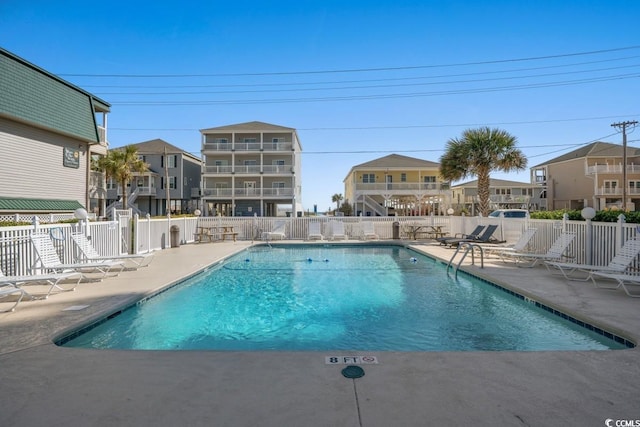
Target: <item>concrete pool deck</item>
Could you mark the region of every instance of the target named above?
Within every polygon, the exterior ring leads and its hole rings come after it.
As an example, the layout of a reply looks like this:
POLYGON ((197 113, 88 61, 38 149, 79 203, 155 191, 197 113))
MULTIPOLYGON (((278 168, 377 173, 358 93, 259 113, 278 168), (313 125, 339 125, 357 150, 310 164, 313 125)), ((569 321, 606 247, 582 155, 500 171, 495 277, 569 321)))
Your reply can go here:
MULTIPOLYGON (((236 251, 249 246, 250 242, 231 243, 193 244, 158 252, 150 267, 124 273, 97 283, 82 283, 75 292, 60 293, 41 301, 23 301, 14 313, 0 313, 0 397, 2 401, 0 425, 17 426, 391 426, 459 425, 604 426, 606 420, 640 420, 640 349, 608 351, 484 352, 305 352, 133 351, 73 349, 54 346, 53 339, 92 319, 100 318, 166 285, 175 282, 236 251), (360 355, 376 355, 380 364, 363 365, 365 377, 347 380, 340 374, 345 365, 327 365, 324 357, 360 355), (85 309, 62 311, 67 308, 87 305, 85 309)), ((587 318, 597 325, 637 342, 640 334, 640 299, 629 298, 622 290, 597 289, 589 282, 570 282, 551 274, 543 267, 528 269, 486 260, 483 269, 465 262, 464 269, 508 286, 574 316, 587 318)), ((426 242, 416 242, 415 247, 446 261, 454 252, 426 242)), ((0 310, 11 305, 1 302, 0 310)), ((25 289, 36 292, 35 285, 25 289)))

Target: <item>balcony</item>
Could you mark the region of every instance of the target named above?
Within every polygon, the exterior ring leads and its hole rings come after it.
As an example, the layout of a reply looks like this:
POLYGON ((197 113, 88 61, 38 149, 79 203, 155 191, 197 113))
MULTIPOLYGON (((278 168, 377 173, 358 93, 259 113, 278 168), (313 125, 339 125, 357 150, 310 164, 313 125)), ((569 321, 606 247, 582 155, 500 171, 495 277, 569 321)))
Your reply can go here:
POLYGON ((293 144, 290 142, 266 142, 262 143, 258 142, 248 142, 222 143, 204 142, 202 149, 203 151, 220 152, 229 152, 233 151, 240 152, 258 152, 262 151, 267 152, 289 152, 293 150, 293 144))
POLYGON ((106 146, 108 145, 107 136, 107 132, 105 127, 101 126, 97 126, 99 139, 99 143, 102 145, 106 146))
POLYGON ((250 174, 255 175, 260 174, 260 165, 251 165, 241 166, 237 165, 234 169, 234 173, 239 174, 250 174))
POLYGON ((291 174, 293 171, 292 165, 288 164, 290 165, 284 164, 286 165, 264 165, 263 168, 263 173, 266 174, 291 174))
MULTIPOLYGON (((622 174, 623 170, 622 168, 622 164, 617 164, 615 165, 595 165, 587 167, 587 175, 600 174, 622 174)), ((631 164, 627 166, 627 173, 631 173, 640 174, 640 165, 631 164)))
POLYGON ((446 185, 439 183, 408 182, 390 183, 355 183, 355 190, 362 193, 377 194, 387 192, 392 194, 401 193, 415 192, 417 191, 431 193, 435 194, 445 190, 446 185))
POLYGON ((223 151, 228 151, 228 152, 232 151, 232 144, 228 143, 204 143, 203 146, 203 151, 214 151, 218 152, 223 151))
POLYGON ((106 191, 106 176, 103 172, 91 171, 89 179, 89 187, 91 191, 106 191))
MULTIPOLYGON (((613 187, 615 188, 607 187, 599 187, 595 192, 595 196, 623 196, 623 189, 619 187, 613 187)), ((635 196, 640 195, 640 188, 627 188, 627 196, 635 196)))
POLYGON ((231 174, 233 170, 233 167, 229 165, 225 165, 223 166, 203 166, 204 174, 231 174))
POLYGON ((240 198, 259 198, 263 197, 272 198, 276 197, 279 198, 292 198, 294 193, 292 188, 237 188, 233 190, 230 188, 216 188, 214 189, 206 188, 202 190, 203 197, 208 197, 231 198, 232 196, 240 198))
POLYGON ((138 186, 137 188, 136 186, 138 196, 156 196, 156 190, 155 186, 138 186))

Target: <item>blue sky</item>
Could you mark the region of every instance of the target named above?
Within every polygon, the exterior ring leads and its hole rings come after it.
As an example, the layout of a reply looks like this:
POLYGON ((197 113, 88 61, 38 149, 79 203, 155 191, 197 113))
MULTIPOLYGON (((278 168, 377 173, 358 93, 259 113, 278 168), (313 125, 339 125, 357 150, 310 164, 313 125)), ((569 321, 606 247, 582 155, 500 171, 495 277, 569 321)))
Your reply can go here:
MULTIPOLYGON (((111 147, 160 138, 199 156, 200 129, 256 120, 297 129, 303 146, 303 206, 310 211, 316 203, 320 211, 333 206, 331 195, 344 192, 343 180, 352 166, 394 153, 438 162, 448 139, 460 136, 465 129, 483 126, 499 127, 512 133, 532 166, 597 140, 621 144, 622 138, 610 124, 640 118, 640 31, 637 26, 640 3, 634 0, 572 1, 315 1, 100 2, 0 0, 0 46, 112 103, 109 121, 111 147)), ((529 170, 516 174, 494 173, 491 177, 529 182, 529 170)), ((638 133, 629 133, 628 144, 640 146, 638 133)))

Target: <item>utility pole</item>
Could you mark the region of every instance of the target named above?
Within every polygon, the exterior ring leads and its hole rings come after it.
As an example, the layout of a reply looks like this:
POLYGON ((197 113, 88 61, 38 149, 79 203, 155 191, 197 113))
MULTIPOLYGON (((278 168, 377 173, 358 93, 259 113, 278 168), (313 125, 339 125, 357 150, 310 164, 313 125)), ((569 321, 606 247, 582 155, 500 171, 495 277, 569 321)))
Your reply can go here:
POLYGON ((626 130, 627 126, 633 126, 637 125, 638 121, 626 121, 612 124, 611 126, 618 129, 622 128, 623 142, 623 210, 626 211, 627 209, 627 149, 626 151, 627 145, 626 130))

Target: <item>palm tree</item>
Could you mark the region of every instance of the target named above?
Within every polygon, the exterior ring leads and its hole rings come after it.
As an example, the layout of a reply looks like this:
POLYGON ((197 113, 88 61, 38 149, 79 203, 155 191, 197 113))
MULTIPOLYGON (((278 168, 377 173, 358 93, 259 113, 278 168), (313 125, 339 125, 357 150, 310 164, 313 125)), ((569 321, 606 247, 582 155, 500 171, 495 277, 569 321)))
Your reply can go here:
POLYGON ((116 180, 121 186, 123 190, 123 208, 127 209, 127 186, 132 179, 135 172, 144 172, 148 171, 148 165, 139 158, 137 147, 130 145, 123 148, 110 150, 106 156, 98 160, 97 165, 98 169, 104 171, 107 179, 112 178, 116 180))
POLYGON ((337 193, 332 196, 332 202, 335 202, 337 205, 336 211, 340 206, 340 202, 344 199, 343 198, 342 194, 337 193))
POLYGON ((448 141, 445 154, 440 158, 440 174, 445 181, 454 181, 477 175, 478 187, 479 211, 484 216, 489 214, 490 172, 495 171, 509 172, 526 169, 527 160, 523 153, 515 147, 517 138, 505 131, 497 128, 482 127, 477 129, 468 129, 464 131, 461 138, 453 138, 448 141))

